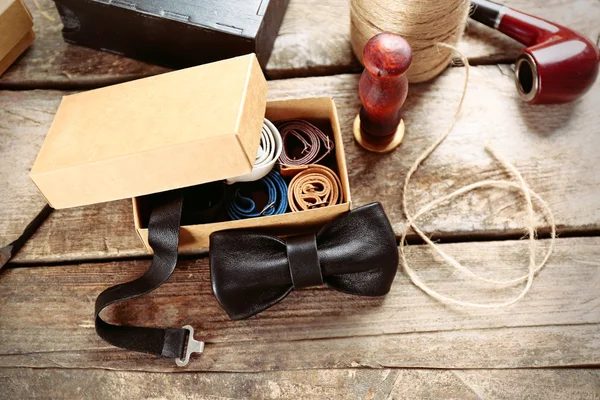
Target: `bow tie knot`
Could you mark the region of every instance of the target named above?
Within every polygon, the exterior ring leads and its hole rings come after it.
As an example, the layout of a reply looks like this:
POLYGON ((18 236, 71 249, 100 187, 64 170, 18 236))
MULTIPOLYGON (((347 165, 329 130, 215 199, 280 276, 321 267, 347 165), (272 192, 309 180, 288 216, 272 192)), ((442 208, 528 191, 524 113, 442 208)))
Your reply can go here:
POLYGON ((316 236, 312 234, 309 235, 293 237, 286 239, 286 250, 291 280, 294 288, 299 289, 314 286, 318 286, 323 284, 323 278, 317 250, 316 236))
POLYGON ((380 203, 374 203, 343 214, 325 226, 316 234, 292 237, 283 240, 276 237, 245 231, 220 231, 210 235, 210 266, 213 291, 220 304, 232 319, 243 319, 259 313, 285 298, 292 290, 325 284, 334 289, 349 294, 368 296, 381 296, 387 294, 395 277, 398 263, 398 251, 394 232, 380 203))

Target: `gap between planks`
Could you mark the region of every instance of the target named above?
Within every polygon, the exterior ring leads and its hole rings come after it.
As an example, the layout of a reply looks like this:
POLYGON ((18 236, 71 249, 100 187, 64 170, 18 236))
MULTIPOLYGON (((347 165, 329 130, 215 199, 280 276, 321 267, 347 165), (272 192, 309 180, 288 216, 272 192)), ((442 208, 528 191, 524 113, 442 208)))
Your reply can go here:
MULTIPOLYGON (((13 91, 47 90, 76 91, 91 90, 144 78, 155 76, 151 74, 143 75, 135 75, 121 75, 113 77, 82 79, 80 78, 76 81, 48 81, 44 80, 36 81, 28 81, 23 83, 10 81, 6 82, 0 81, 0 90, 13 91)), ((363 67, 335 67, 318 71, 310 70, 304 73, 300 70, 291 71, 286 73, 275 75, 265 72, 265 78, 269 81, 298 78, 319 77, 326 77, 347 74, 362 74, 363 67)), ((479 62, 475 60, 469 62, 472 67, 479 66, 507 66, 513 70, 514 60, 500 60, 496 62, 479 62)), ((463 67, 461 59, 455 58, 447 68, 463 67)), ((174 70, 168 70, 160 73, 172 72, 174 70)))
MULTIPOLYGON (((55 267, 75 265, 84 263, 95 264, 110 262, 122 262, 133 261, 152 260, 152 256, 144 252, 144 254, 123 256, 84 257, 65 260, 58 260, 12 261, 3 268, 23 268, 46 267, 55 267)), ((527 232, 515 230, 501 233, 495 233, 475 232, 471 234, 456 233, 436 234, 429 236, 436 244, 448 244, 471 243, 523 240, 526 238, 527 232)), ((560 234, 557 234, 556 239, 565 238, 583 238, 596 237, 600 236, 600 231, 595 230, 591 231, 566 230, 562 230, 560 234)), ((188 254, 179 254, 179 260, 194 260, 208 257, 208 248, 204 251, 188 254)), ((413 233, 406 236, 406 246, 421 246, 427 244, 417 235, 413 233)), ((536 240, 542 240, 551 238, 549 228, 544 228, 537 230, 536 240)), ((396 234, 396 241, 398 246, 400 246, 400 236, 396 234)))

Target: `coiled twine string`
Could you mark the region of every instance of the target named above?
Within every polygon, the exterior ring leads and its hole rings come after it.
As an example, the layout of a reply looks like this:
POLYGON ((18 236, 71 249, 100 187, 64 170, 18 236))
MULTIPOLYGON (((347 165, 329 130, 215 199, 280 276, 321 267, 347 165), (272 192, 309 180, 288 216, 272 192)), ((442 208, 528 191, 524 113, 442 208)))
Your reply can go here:
POLYGON ((413 50, 413 62, 407 73, 409 82, 422 82, 430 80, 440 74, 449 64, 454 53, 448 48, 437 46, 438 43, 456 45, 462 36, 470 8, 470 0, 351 0, 350 12, 351 16, 351 40, 354 53, 361 62, 363 50, 367 41, 377 34, 385 31, 398 34, 408 41, 413 50))
POLYGON ((508 306, 515 303, 524 297, 531 288, 535 275, 543 268, 553 251, 556 235, 556 229, 554 217, 548 205, 540 196, 530 189, 520 173, 514 166, 490 147, 486 145, 486 149, 513 177, 515 181, 503 180, 486 180, 465 186, 424 206, 413 214, 409 212, 407 204, 407 195, 410 179, 419 167, 423 163, 454 129, 461 111, 468 85, 469 69, 469 64, 465 56, 452 46, 440 43, 439 46, 455 51, 460 55, 465 66, 466 75, 465 82, 461 98, 452 122, 449 129, 436 140, 415 162, 408 171, 403 187, 402 204, 407 221, 407 225, 401 237, 400 248, 401 261, 404 269, 413 283, 427 294, 441 302, 464 306, 482 308, 499 308, 508 306), (499 280, 489 279, 477 274, 446 253, 421 231, 415 221, 421 216, 443 203, 472 191, 484 187, 491 187, 508 190, 519 190, 524 198, 528 212, 527 227, 529 254, 528 273, 515 279, 505 280, 499 280), (437 292, 424 283, 409 265, 405 253, 405 244, 407 233, 410 228, 436 253, 452 267, 474 279, 484 282, 501 286, 507 286, 525 282, 525 286, 517 297, 503 302, 493 303, 474 303, 452 298, 437 292), (539 203, 547 221, 551 228, 551 237, 547 252, 538 265, 536 261, 536 233, 534 225, 534 215, 533 200, 539 203))

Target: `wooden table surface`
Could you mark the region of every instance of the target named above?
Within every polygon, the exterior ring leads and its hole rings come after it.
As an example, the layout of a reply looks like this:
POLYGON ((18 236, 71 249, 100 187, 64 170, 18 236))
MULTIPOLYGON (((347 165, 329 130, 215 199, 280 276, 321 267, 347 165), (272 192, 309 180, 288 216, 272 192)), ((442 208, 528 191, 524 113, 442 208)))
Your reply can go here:
MULTIPOLYGON (((600 81, 581 101, 561 106, 527 106, 518 99, 510 65, 521 45, 472 22, 459 46, 473 64, 464 110, 455 130, 414 176, 408 199, 414 209, 463 185, 486 179, 505 179, 509 177, 483 149, 487 142, 515 165, 532 188, 552 207, 560 235, 547 266, 537 277, 529 294, 518 304, 504 309, 469 309, 441 305, 411 284, 401 269, 389 295, 383 299, 352 297, 322 288, 295 291, 284 301, 250 320, 231 322, 211 294, 207 258, 202 254, 185 257, 169 281, 150 295, 112 308, 106 314, 112 321, 165 326, 193 325, 207 345, 204 355, 194 358, 186 370, 177 369, 171 361, 117 349, 98 339, 93 326, 94 300, 105 287, 133 279, 147 268, 149 259, 134 231, 129 200, 54 212, 0 276, 0 397, 5 398, 325 398, 600 398, 600 290, 600 81)), ((413 160, 451 123, 464 81, 464 67, 450 67, 435 81, 411 86, 403 113, 408 131, 401 147, 389 155, 370 155, 355 144, 350 130, 360 104, 357 87, 361 67, 350 51, 348 0, 292 0, 267 67, 270 99, 330 95, 338 106, 355 206, 381 200, 399 237, 406 226, 401 206, 402 182, 413 160)), ((0 79, 0 236, 3 244, 14 240, 45 203, 27 175, 64 94, 166 72, 163 68, 62 42, 61 24, 51 0, 38 1, 56 21, 44 18, 31 0, 25 0, 35 18, 36 42, 0 79)), ((424 232, 441 242, 442 249, 486 276, 504 279, 522 275, 527 267, 526 212, 519 193, 486 189, 445 205, 419 220, 424 232)), ((436 291, 474 302, 498 301, 518 295, 521 287, 498 289, 477 285, 443 265, 413 234, 409 234, 408 260, 436 291)), ((511 0, 510 6, 571 26, 595 40, 600 39, 600 3, 596 0, 511 0)), ((548 221, 538 218, 539 254, 549 245, 548 221)))

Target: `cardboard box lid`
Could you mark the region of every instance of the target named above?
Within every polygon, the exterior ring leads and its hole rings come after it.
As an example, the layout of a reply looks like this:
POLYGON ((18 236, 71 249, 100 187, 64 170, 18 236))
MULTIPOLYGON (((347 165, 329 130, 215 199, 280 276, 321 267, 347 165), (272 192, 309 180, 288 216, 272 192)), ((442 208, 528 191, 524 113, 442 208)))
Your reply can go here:
POLYGON ((31 178, 53 208, 65 208, 98 203, 170 190, 228 178, 251 172, 258 148, 266 105, 267 83, 255 55, 251 54, 226 60, 64 97, 45 140, 30 173, 31 178))
POLYGON ((21 0, 0 0, 0 76, 30 43, 33 39, 33 34, 32 30, 33 22, 32 16, 27 8, 21 0), (30 38, 26 38, 29 34, 30 38))

